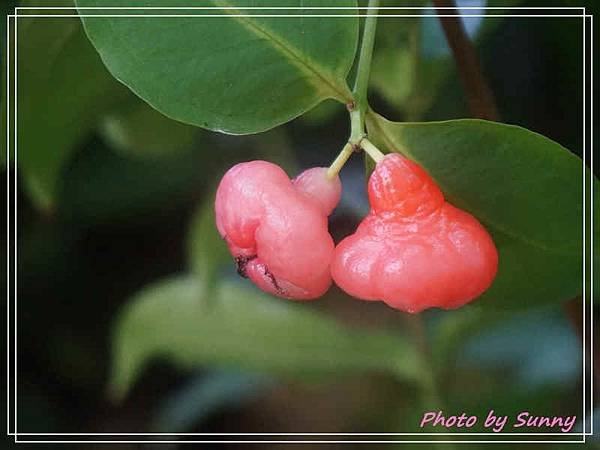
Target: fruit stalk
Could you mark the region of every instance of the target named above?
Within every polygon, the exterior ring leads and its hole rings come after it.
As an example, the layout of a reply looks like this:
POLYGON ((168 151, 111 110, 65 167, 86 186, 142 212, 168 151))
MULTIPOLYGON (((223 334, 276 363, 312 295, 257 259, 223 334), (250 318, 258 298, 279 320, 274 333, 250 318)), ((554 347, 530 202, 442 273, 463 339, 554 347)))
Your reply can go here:
POLYGON ((354 151, 352 144, 346 142, 346 144, 336 158, 332 163, 327 170, 326 176, 329 180, 333 180, 337 176, 341 169, 345 164, 354 151))
POLYGON ((375 145, 371 143, 368 139, 365 138, 360 141, 360 146, 376 163, 382 160, 385 156, 375 145))

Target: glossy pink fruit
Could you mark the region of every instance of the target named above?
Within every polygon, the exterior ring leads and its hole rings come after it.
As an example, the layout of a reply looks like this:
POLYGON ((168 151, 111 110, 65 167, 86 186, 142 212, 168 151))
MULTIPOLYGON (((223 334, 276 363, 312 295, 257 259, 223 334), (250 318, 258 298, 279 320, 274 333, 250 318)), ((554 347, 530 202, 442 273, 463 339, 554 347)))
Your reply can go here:
POLYGON ((325 293, 331 284, 330 264, 334 248, 334 243, 328 231, 328 217, 339 201, 341 194, 341 183, 338 177, 331 181, 326 178, 326 168, 311 168, 292 181, 279 166, 265 161, 252 161, 235 165, 225 174, 218 187, 215 204, 217 228, 227 244, 238 265, 238 272, 243 276, 250 278, 260 289, 281 297, 296 299, 310 299, 318 297, 325 293))
POLYGON ((498 257, 494 243, 485 229, 473 216, 447 203, 435 182, 419 165, 397 154, 388 154, 378 163, 370 178, 368 187, 371 210, 359 226, 356 233, 344 239, 336 248, 332 265, 332 275, 337 285, 351 295, 366 300, 381 300, 394 308, 413 313, 432 307, 448 309, 460 307, 482 294, 491 284, 497 272, 498 257))

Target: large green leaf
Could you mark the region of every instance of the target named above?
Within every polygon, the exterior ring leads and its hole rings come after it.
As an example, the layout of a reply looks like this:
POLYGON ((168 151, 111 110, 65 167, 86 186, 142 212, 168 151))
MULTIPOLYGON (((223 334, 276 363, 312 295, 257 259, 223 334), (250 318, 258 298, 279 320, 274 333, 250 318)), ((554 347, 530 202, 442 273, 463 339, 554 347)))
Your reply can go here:
MULTIPOLYGON (((167 10, 172 15, 193 15, 198 17, 142 17, 148 14, 156 14, 157 10, 128 10, 120 11, 141 17, 102 18, 84 17, 83 21, 88 34, 110 71, 146 101, 172 118, 209 129, 236 134, 257 133, 286 122, 310 109, 326 98, 334 98, 346 103, 352 97, 345 80, 356 52, 358 23, 356 17, 344 17, 345 10, 325 11, 341 16, 327 19, 307 16, 323 10, 295 9, 282 11, 243 9, 255 3, 248 0, 211 0, 202 6, 223 7, 227 9, 197 10, 167 10), (282 17, 263 17, 278 12, 282 17), (220 13, 224 17, 201 17, 220 13), (284 17, 295 13, 303 17, 284 17)), ((305 7, 328 6, 325 0, 283 0, 276 6, 305 7)), ((107 4, 101 0, 77 0, 78 7, 101 7, 107 4)), ((178 0, 168 6, 198 6, 197 2, 178 0)), ((355 0, 340 0, 335 6, 355 7, 355 0)), ((130 0, 111 1, 111 6, 131 6, 130 0)), ((143 6, 164 6, 164 1, 148 0, 143 6)), ((92 13, 116 12, 102 9, 92 13)), ((80 14, 93 12, 81 9, 80 14)))
POLYGON ((18 28, 18 164, 23 176, 27 190, 36 206, 48 210, 54 206, 58 180, 63 166, 79 143, 94 127, 101 114, 121 101, 127 90, 114 80, 103 66, 100 59, 85 36, 80 21, 76 18, 20 18, 18 28))
POLYGON ((273 298, 259 292, 227 282, 208 292, 196 279, 189 276, 180 276, 159 282, 144 289, 130 302, 117 323, 113 343, 112 393, 118 398, 122 397, 134 382, 143 366, 153 357, 163 357, 184 368, 206 365, 231 366, 288 376, 301 377, 319 375, 353 373, 368 371, 386 371, 404 379, 416 380, 422 371, 421 361, 411 346, 399 336, 344 327, 333 319, 311 311, 309 306, 273 298))
POLYGON ((481 297, 480 304, 496 308, 525 307, 571 299, 582 291, 582 214, 583 210, 582 161, 560 145, 540 135, 519 127, 478 120, 464 120, 424 123, 393 123, 372 112, 368 116, 369 135, 383 150, 401 152, 425 168, 441 187, 450 202, 476 216, 491 233, 499 251, 499 273, 491 288, 481 297))

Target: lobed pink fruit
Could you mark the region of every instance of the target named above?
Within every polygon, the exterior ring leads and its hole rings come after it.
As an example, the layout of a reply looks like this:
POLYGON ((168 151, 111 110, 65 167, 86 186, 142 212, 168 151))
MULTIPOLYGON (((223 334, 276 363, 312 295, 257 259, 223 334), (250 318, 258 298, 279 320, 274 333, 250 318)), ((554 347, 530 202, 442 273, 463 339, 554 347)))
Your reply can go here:
POLYGON ((338 176, 333 180, 326 179, 326 168, 311 168, 292 181, 279 166, 265 161, 252 161, 238 164, 230 169, 221 180, 217 191, 215 205, 217 227, 221 236, 225 239, 238 266, 238 272, 252 281, 262 290, 284 298, 297 299, 311 299, 323 295, 331 285, 330 263, 333 255, 334 244, 328 229, 328 217, 339 201, 341 194, 341 184, 338 176))
POLYGON ((482 294, 491 284, 497 272, 498 256, 494 243, 484 227, 471 215, 447 203, 435 182, 420 166, 398 154, 388 154, 378 163, 370 178, 368 187, 371 210, 353 235, 347 237, 336 247, 331 268, 334 281, 350 295, 366 300, 382 300, 393 308, 413 313, 432 307, 451 309, 462 306, 482 294))

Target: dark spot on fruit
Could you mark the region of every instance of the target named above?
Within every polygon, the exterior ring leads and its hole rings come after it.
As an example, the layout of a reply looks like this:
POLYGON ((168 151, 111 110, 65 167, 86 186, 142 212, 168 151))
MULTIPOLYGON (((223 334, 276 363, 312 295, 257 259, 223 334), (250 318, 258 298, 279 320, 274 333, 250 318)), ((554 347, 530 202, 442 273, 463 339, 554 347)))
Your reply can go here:
POLYGON ((279 295, 283 296, 287 295, 284 289, 281 288, 273 274, 268 270, 266 266, 263 266, 264 273, 269 279, 279 295))
POLYGON ((240 276, 244 278, 248 278, 248 276, 246 272, 246 267, 249 261, 250 261, 256 258, 256 254, 252 256, 239 256, 235 258, 235 261, 237 272, 240 276))

